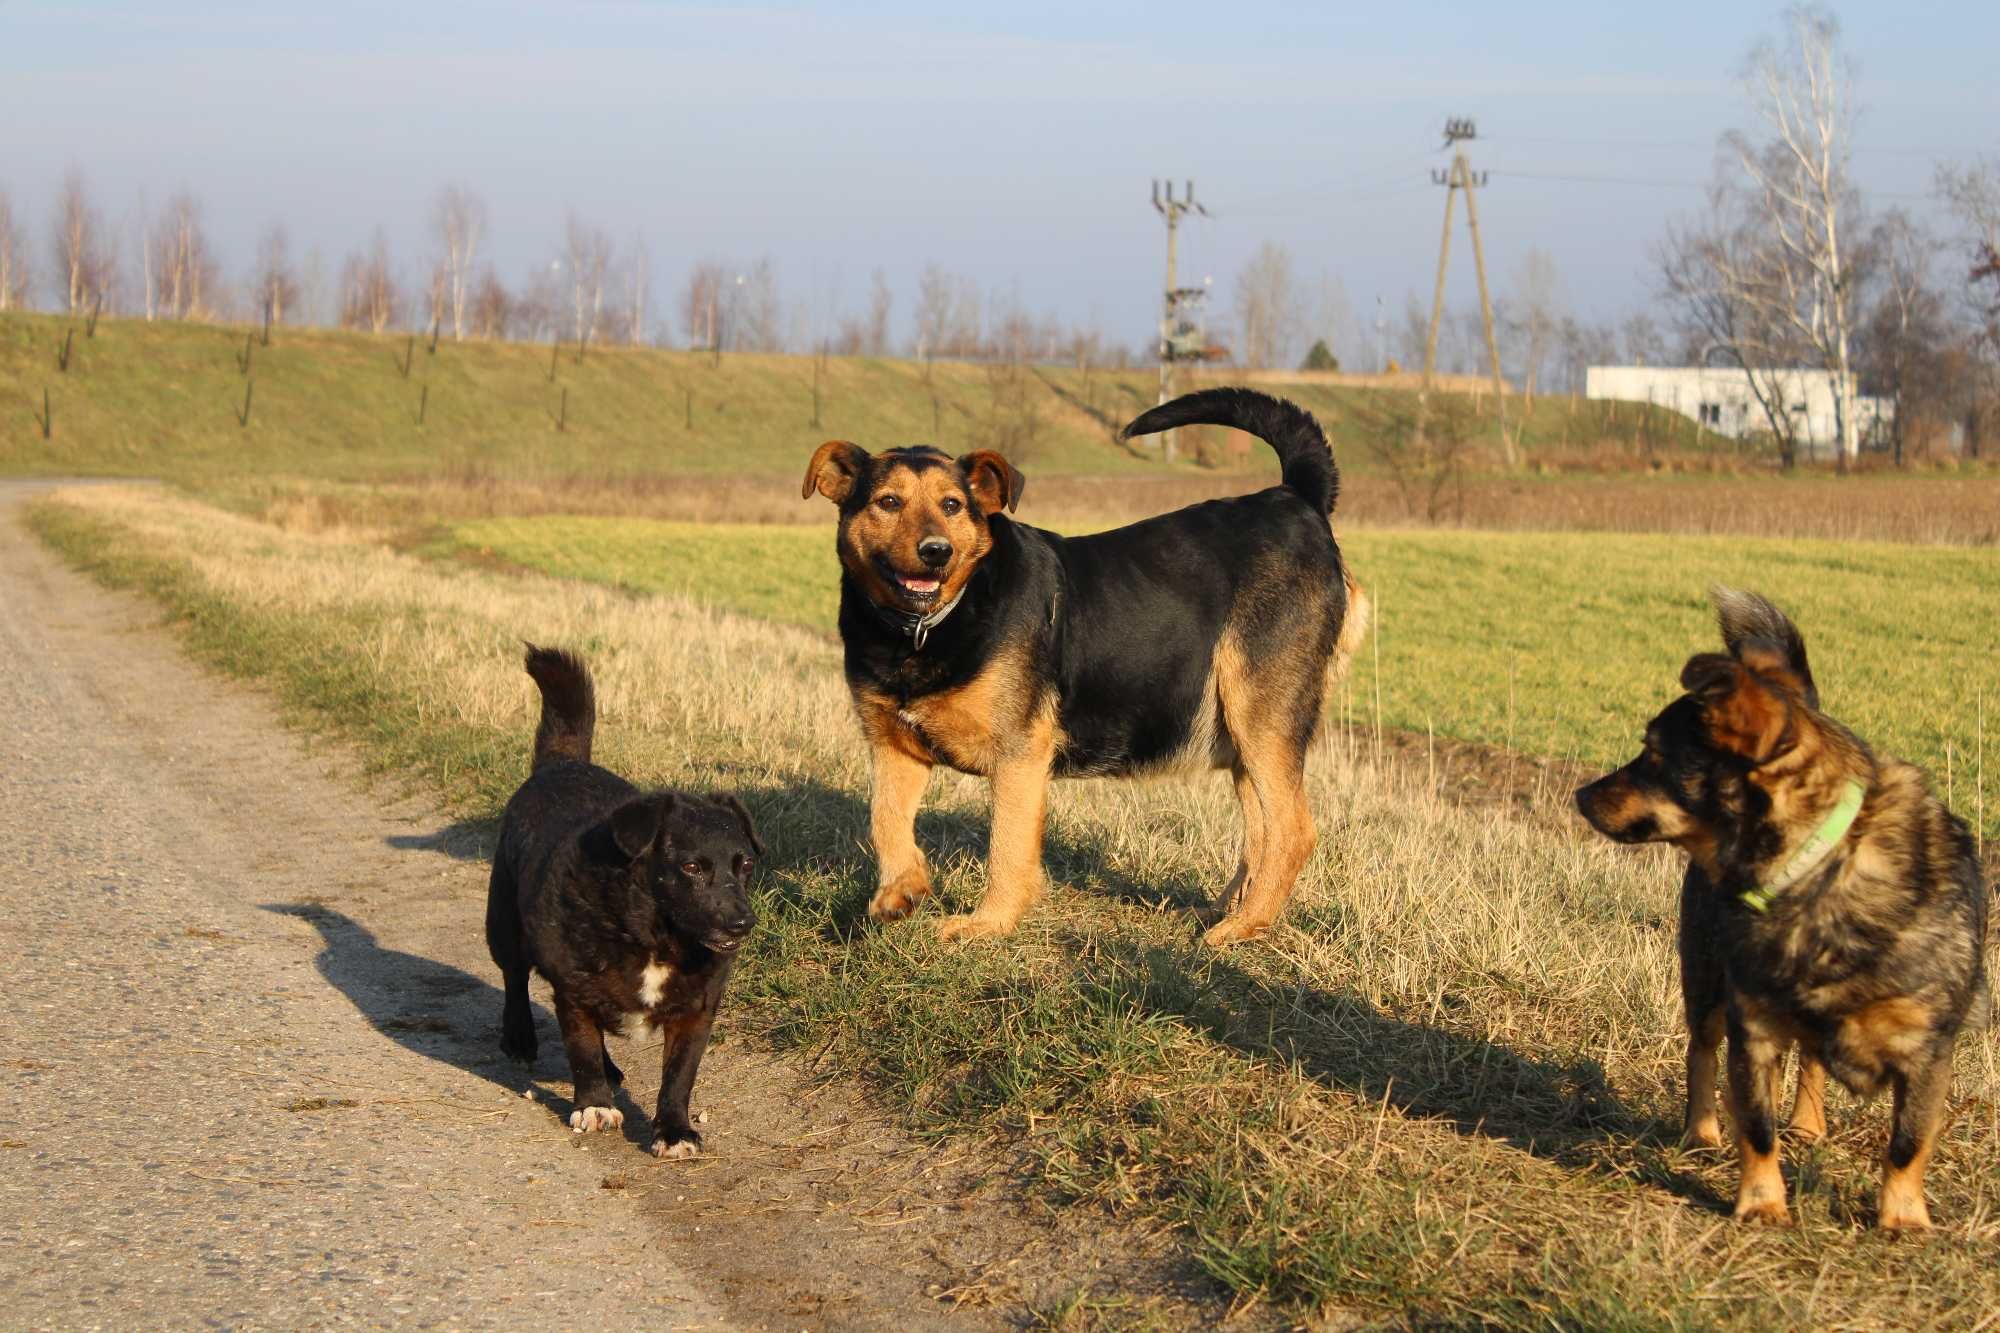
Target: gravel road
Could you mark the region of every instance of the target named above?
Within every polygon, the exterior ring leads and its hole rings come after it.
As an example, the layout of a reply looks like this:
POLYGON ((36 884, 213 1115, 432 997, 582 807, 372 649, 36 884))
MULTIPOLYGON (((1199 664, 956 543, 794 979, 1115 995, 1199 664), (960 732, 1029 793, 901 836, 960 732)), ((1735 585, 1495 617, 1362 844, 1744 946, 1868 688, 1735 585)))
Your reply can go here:
POLYGON ((693 1164, 657 1163, 641 1150, 658 1054, 619 1049, 641 1106, 627 1110, 628 1135, 571 1136, 560 1124, 568 1077, 544 1007, 544 1060, 531 1074, 497 1057, 499 996, 481 936, 485 872, 480 831, 454 827, 420 801, 363 789, 347 756, 284 732, 268 699, 189 666, 144 602, 104 590, 63 568, 20 529, 17 510, 33 484, 0 482, 0 932, 9 953, 0 1022, 0 1325, 26 1327, 409 1325, 668 1328, 985 1327, 1020 1318, 1020 1304, 1126 1260, 1095 1256, 1074 1230, 967 1182, 973 1165, 904 1140, 851 1091, 812 1082, 796 1064, 721 1033, 695 1092, 711 1150, 693 1164))

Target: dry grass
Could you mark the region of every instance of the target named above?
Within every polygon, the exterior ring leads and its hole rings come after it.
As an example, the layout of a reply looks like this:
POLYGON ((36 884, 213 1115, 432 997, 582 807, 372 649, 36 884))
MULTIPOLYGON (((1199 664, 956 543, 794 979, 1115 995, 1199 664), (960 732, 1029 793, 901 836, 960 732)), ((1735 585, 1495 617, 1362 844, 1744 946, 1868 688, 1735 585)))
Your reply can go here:
MULTIPOLYGON (((988 947, 942 947, 923 918, 886 932, 865 927, 864 767, 832 644, 812 634, 659 597, 419 561, 351 531, 289 532, 168 495, 104 489, 69 494, 36 511, 41 532, 102 578, 143 587, 175 608, 192 648, 224 668, 269 681, 302 720, 360 738, 386 771, 433 784, 473 815, 490 815, 524 769, 533 694, 516 663, 520 636, 581 647, 602 688, 602 759, 650 782, 743 789, 774 847, 759 933, 740 973, 740 997, 769 1038, 820 1052, 821 1068, 860 1075, 922 1132, 1001 1137, 1051 1196, 1178 1228, 1192 1256, 1245 1303, 1436 1324, 1909 1328, 1978 1322, 2000 1306, 1999 1044, 1987 1033, 1961 1043, 1955 1116, 1931 1173, 1935 1236, 1892 1244, 1866 1230, 1885 1114, 1835 1095, 1833 1141, 1791 1157, 1799 1227, 1776 1232, 1729 1223, 1730 1164, 1670 1146, 1678 1115, 1679 1027, 1672 961, 1674 864, 1583 837, 1552 790, 1519 816, 1455 806, 1417 769, 1382 764, 1336 720, 1314 758, 1310 791, 1326 832, 1285 928, 1267 945, 1216 956, 1194 945, 1186 909, 1225 880, 1236 846, 1232 803, 1221 781, 1153 786, 1081 783, 1060 787, 1048 847, 1055 892, 1015 939, 988 947)), ((943 777, 920 824, 949 907, 978 893, 985 802, 980 783, 943 777)))
MULTIPOLYGON (((2000 476, 1942 471, 1848 477, 1744 475, 1470 477, 1449 494, 1444 511, 1433 517, 1385 478, 1346 475, 1336 521, 1342 531, 1414 524, 1473 530, 1650 532, 1984 546, 2000 545, 2000 476)), ((823 525, 831 523, 831 508, 819 499, 801 501, 795 479, 753 476, 614 478, 581 474, 545 480, 474 467, 403 482, 369 485, 253 476, 219 481, 203 489, 228 506, 304 532, 330 526, 400 528, 484 518, 563 514, 655 518, 675 521, 823 525)), ((1039 475, 1031 474, 1021 517, 1037 524, 1076 532, 1111 526, 1212 498, 1246 493, 1274 482, 1270 473, 1188 473, 1131 477, 1039 475)))

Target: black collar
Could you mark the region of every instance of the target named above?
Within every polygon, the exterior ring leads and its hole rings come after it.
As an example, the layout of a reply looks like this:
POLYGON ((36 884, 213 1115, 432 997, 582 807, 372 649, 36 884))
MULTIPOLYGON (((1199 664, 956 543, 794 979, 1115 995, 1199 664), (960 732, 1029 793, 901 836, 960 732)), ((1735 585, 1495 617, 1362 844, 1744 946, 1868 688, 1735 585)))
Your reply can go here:
POLYGON ((965 595, 969 582, 951 600, 935 610, 927 613, 913 613, 882 606, 864 594, 861 598, 880 621, 911 642, 912 651, 918 652, 922 650, 931 631, 952 613, 965 595))

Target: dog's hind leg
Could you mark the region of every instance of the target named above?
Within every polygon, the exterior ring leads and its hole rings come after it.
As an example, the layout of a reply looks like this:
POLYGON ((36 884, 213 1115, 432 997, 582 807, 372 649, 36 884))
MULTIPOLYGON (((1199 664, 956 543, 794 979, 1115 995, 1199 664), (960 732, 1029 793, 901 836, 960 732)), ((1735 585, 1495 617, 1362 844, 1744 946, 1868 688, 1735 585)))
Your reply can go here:
POLYGON ((1936 1139, 1951 1078, 1950 1045, 1946 1045, 1941 1055, 1911 1073, 1899 1072, 1893 1076, 1894 1104, 1892 1131, 1885 1158, 1878 1210, 1878 1226, 1886 1230, 1929 1229, 1931 1223, 1924 1195, 1923 1176, 1936 1139))
POLYGON ((877 740, 872 751, 873 769, 870 833, 878 863, 879 885, 869 904, 869 917, 881 923, 906 918, 932 890, 925 857, 914 839, 914 822, 933 765, 901 746, 877 740))
POLYGON ((1253 673, 1242 650, 1225 640, 1216 655, 1217 688, 1224 721, 1237 754, 1237 790, 1245 826, 1246 876, 1230 912, 1203 935, 1212 947, 1253 939, 1268 931, 1283 910, 1318 839, 1304 788, 1305 751, 1311 727, 1301 719, 1315 718, 1324 684, 1324 662, 1307 671, 1292 671, 1282 658, 1253 673), (1290 679, 1296 688, 1283 688, 1290 679))
POLYGON ((1242 846, 1237 869, 1232 879, 1209 909, 1213 920, 1219 920, 1238 907, 1261 863, 1264 831, 1264 814, 1247 770, 1239 758, 1232 767, 1232 779, 1240 810, 1242 826, 1242 846))

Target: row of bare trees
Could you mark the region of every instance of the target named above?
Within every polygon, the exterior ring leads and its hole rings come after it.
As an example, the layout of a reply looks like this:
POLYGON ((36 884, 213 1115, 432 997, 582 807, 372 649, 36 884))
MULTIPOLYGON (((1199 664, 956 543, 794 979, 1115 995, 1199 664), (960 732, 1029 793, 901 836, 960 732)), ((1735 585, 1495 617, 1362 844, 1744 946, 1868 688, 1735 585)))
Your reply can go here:
POLYGON ((1860 420, 1856 396, 1872 393, 1893 400, 1890 442, 1899 462, 1918 433, 1958 432, 1967 451, 1977 453, 1982 426, 1990 430, 2000 372, 2000 345, 1977 267, 2000 221, 2000 172, 1992 162, 1939 166, 1936 186, 1957 234, 1940 236, 1899 208, 1873 214, 1850 164, 1855 115, 1854 78, 1834 16, 1817 7, 1787 9, 1775 35, 1754 46, 1742 69, 1742 81, 1759 130, 1726 134, 1703 209, 1670 225, 1656 259, 1675 331, 1693 356, 1741 368, 1786 466, 1796 460, 1802 426, 1790 387, 1800 367, 1827 372, 1833 389, 1842 466, 1858 451, 1860 420))

